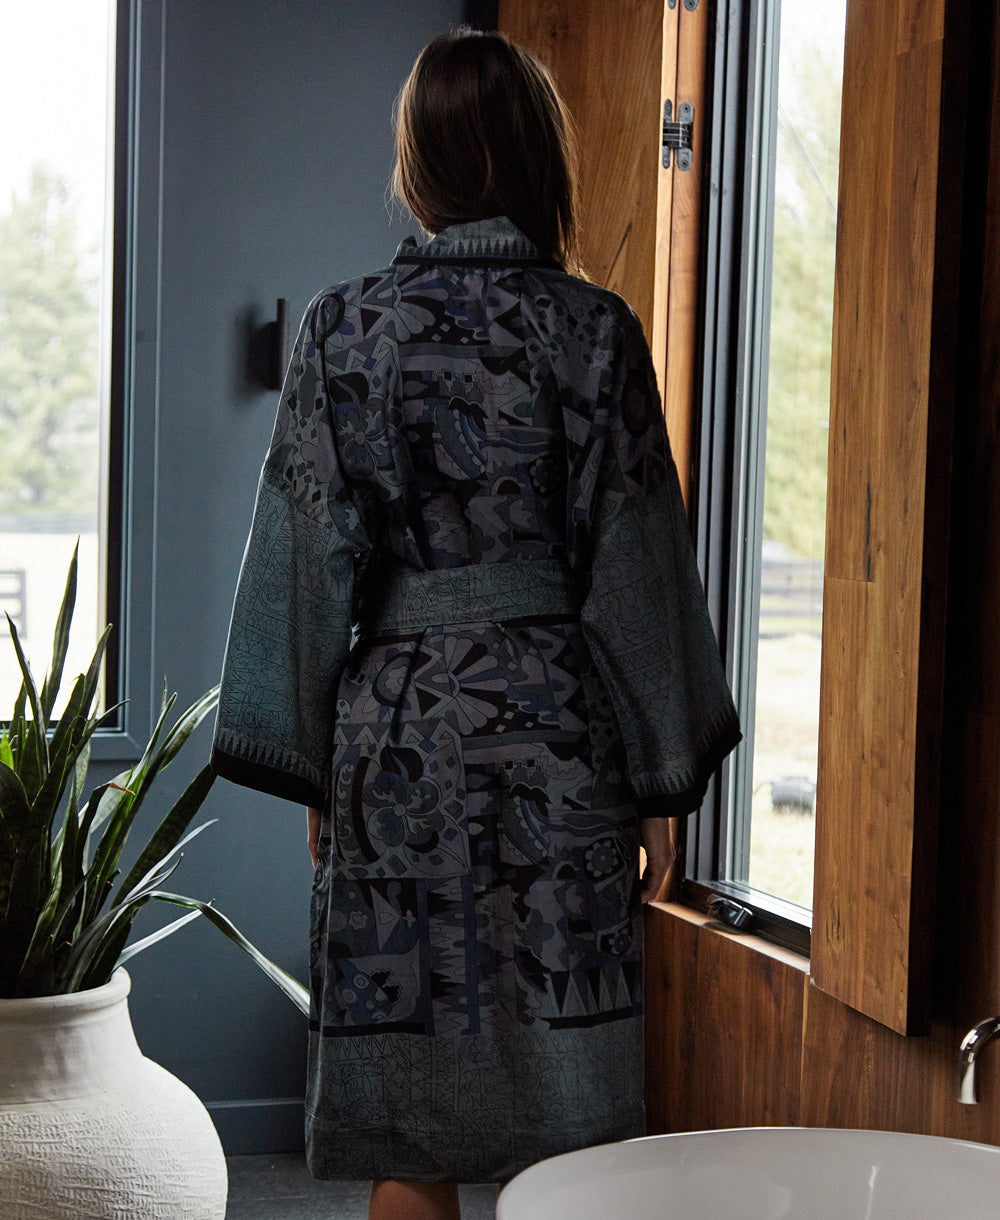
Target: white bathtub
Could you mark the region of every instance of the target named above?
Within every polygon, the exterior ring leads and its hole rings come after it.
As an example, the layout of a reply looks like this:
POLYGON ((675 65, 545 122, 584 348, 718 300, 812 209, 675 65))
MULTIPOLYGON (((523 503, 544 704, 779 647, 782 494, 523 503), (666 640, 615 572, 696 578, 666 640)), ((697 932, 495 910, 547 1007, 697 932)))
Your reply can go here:
POLYGON ((744 1128, 659 1136, 600 1146, 552 1158, 519 1174, 500 1193, 496 1220, 785 1220, 977 1220, 1000 1217, 1000 1147, 927 1136, 874 1131, 795 1128, 744 1128))

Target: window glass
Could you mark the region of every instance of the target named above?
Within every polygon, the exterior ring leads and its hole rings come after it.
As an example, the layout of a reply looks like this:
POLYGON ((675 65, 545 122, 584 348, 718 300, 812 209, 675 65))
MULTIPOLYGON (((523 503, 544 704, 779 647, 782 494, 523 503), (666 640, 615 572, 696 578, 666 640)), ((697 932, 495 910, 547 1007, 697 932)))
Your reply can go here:
MULTIPOLYGON (((0 607, 14 620, 38 682, 47 668, 52 631, 73 546, 80 539, 80 574, 75 623, 66 672, 71 677, 86 667, 105 616, 106 512, 108 405, 107 381, 111 251, 112 137, 115 6, 105 0, 0 0, 0 239, 0 607)), ((0 718, 8 714, 21 681, 11 647, 0 646, 0 718)))
POLYGON ((821 639, 822 593, 841 89, 846 0, 817 5, 813 0, 781 0, 776 110, 770 308, 763 505, 748 506, 748 518, 760 520, 760 569, 752 778, 750 832, 746 879, 752 887, 806 907, 811 907, 821 639))

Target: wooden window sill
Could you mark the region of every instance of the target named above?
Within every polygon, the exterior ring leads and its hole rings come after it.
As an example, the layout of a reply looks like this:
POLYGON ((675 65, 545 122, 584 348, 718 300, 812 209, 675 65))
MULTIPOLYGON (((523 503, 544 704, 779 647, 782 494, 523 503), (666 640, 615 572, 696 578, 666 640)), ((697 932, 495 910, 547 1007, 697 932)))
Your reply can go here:
POLYGON ((648 903, 651 919, 666 916, 680 920, 710 934, 717 935, 739 944, 748 951, 758 953, 791 967, 805 974, 809 972, 809 958, 780 946, 751 933, 734 932, 707 915, 683 905, 667 902, 648 903))

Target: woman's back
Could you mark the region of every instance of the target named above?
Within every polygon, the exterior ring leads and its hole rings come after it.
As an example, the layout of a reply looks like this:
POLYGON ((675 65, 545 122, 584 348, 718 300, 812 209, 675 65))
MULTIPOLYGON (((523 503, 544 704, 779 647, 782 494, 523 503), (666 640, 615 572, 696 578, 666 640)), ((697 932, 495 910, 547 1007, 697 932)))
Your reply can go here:
POLYGON ((613 360, 621 353, 626 330, 639 328, 623 300, 545 263, 513 225, 501 218, 453 227, 421 247, 405 243, 390 269, 343 284, 323 300, 326 377, 341 469, 360 497, 367 539, 377 552, 372 561, 420 570, 512 561, 556 560, 580 571, 590 558, 584 551, 597 471, 585 464, 612 390, 613 360))

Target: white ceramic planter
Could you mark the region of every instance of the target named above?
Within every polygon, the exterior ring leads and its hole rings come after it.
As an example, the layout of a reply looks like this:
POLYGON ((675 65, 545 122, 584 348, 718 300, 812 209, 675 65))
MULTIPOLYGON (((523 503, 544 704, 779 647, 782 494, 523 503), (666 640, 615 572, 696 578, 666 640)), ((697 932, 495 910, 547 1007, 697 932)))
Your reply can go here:
POLYGON ((131 980, 123 969, 105 986, 81 993, 32 999, 0 1000, 0 1220, 222 1220, 226 1211, 227 1179, 225 1162, 218 1136, 204 1106, 184 1084, 140 1053, 132 1029, 126 1002, 131 980))

